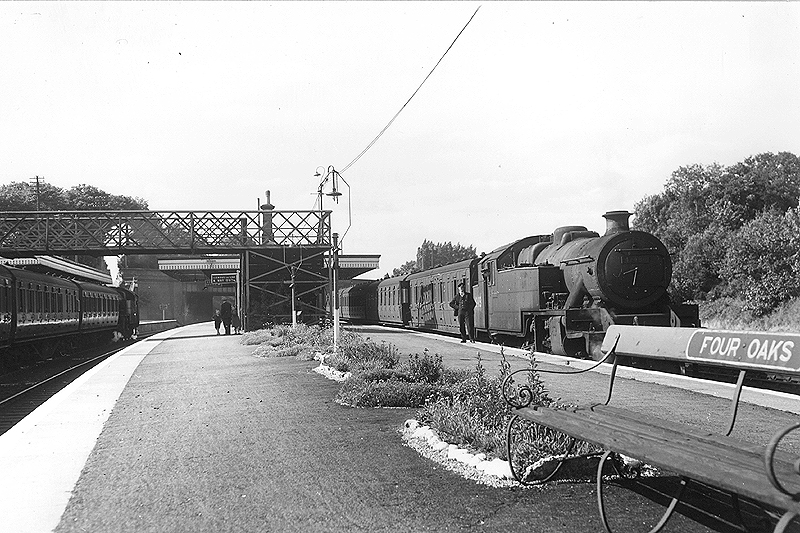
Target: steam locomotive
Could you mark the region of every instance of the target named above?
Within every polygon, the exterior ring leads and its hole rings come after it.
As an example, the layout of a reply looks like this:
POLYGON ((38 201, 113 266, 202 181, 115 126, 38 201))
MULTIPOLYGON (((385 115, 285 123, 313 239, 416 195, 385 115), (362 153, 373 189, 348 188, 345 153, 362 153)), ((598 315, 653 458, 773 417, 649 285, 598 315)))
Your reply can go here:
POLYGON ((135 293, 120 287, 109 287, 92 283, 71 280, 0 265, 0 359, 0 367, 14 367, 8 360, 17 356, 19 349, 31 348, 40 353, 45 346, 54 347, 60 341, 93 338, 111 337, 115 334, 127 339, 134 335, 139 324, 138 298, 135 293))
POLYGON ((476 303, 474 313, 476 333, 488 337, 512 337, 536 350, 567 356, 598 358, 606 329, 612 324, 699 327, 698 306, 685 304, 671 305, 667 293, 672 271, 671 259, 665 245, 653 234, 629 229, 629 214, 626 210, 605 213, 606 231, 603 236, 582 226, 558 227, 552 234, 525 237, 478 257, 415 273, 351 286, 340 290, 340 310, 343 321, 400 326, 423 330, 458 333, 458 321, 449 305, 462 282, 471 291, 476 303))

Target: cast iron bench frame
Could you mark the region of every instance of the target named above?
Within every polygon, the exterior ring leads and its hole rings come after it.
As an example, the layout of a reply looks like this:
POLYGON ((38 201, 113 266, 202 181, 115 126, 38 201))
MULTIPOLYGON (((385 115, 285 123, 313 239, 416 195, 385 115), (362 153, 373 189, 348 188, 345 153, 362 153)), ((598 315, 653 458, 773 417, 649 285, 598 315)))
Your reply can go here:
MULTIPOLYGON (((607 533, 612 533, 606 515, 602 486, 603 470, 608 458, 621 476, 625 476, 618 455, 624 455, 677 474, 681 477, 680 487, 657 524, 649 532, 656 533, 664 527, 678 504, 689 480, 720 489, 730 494, 737 519, 744 525, 739 507, 740 496, 762 505, 763 510, 778 519, 773 533, 783 533, 795 517, 800 515, 800 458, 778 450, 781 439, 800 426, 800 422, 785 427, 775 433, 767 446, 760 446, 730 437, 736 422, 742 388, 747 371, 771 369, 800 376, 800 369, 784 366, 754 364, 742 348, 739 359, 689 357, 691 335, 736 335, 740 333, 684 328, 653 328, 637 326, 610 326, 603 347, 604 359, 591 368, 577 371, 548 371, 539 368, 536 372, 566 374, 581 373, 595 368, 616 354, 683 362, 699 362, 715 364, 740 371, 730 403, 728 424, 726 433, 716 433, 609 405, 617 370, 616 356, 611 370, 607 396, 604 403, 566 409, 532 405, 533 396, 527 384, 511 388, 515 374, 532 371, 528 369, 514 371, 504 381, 503 392, 514 413, 507 426, 507 448, 509 464, 516 481, 525 484, 542 484, 556 476, 562 462, 547 476, 533 483, 524 481, 514 467, 512 459, 512 428, 521 418, 563 433, 572 438, 571 450, 577 440, 589 442, 603 448, 596 474, 597 500, 600 517, 607 533), (779 509, 782 513, 774 513, 768 508, 779 509)), ((750 338, 773 339, 772 347, 783 338, 796 352, 788 364, 797 367, 800 360, 800 335, 743 333, 750 338)), ((711 344, 705 341, 703 348, 707 350, 711 344)))

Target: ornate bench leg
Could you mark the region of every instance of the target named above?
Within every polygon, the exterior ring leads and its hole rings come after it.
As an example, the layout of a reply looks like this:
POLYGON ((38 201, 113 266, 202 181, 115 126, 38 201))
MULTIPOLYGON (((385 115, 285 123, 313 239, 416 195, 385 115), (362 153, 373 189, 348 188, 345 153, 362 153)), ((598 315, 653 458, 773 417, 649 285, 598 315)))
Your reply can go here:
POLYGON ((787 511, 781 518, 774 529, 774 533, 783 533, 795 517, 797 517, 798 513, 791 511, 787 511))
MULTIPOLYGON (((597 497, 599 512, 604 528, 607 533, 613 533, 608 523, 604 503, 602 484, 602 476, 603 468, 607 459, 612 455, 612 451, 606 451, 602 456, 599 463, 597 473, 597 497)), ((651 529, 649 533, 656 533, 662 529, 672 515, 683 494, 685 488, 688 482, 687 478, 681 477, 681 485, 677 494, 671 501, 664 514, 656 525, 651 529)))
MULTIPOLYGON (((560 469, 564 462, 559 462, 557 466, 544 478, 531 482, 523 480, 522 476, 515 470, 512 458, 512 433, 514 424, 520 417, 516 415, 513 415, 508 422, 506 429, 506 450, 510 469, 513 476, 516 481, 523 485, 537 485, 545 483, 552 479, 560 469)), ((570 444, 565 455, 569 455, 573 449, 576 443, 576 439, 571 439, 570 444)))

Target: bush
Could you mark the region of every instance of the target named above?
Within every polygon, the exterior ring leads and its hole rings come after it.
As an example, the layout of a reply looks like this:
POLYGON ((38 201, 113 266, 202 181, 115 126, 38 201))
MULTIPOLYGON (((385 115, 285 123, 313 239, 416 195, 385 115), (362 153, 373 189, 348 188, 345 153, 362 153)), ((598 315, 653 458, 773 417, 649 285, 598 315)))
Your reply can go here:
POLYGON ((262 357, 281 357, 294 356, 306 360, 313 359, 315 352, 329 353, 333 348, 333 333, 331 329, 317 326, 309 326, 302 323, 296 326, 286 325, 279 325, 264 329, 245 333, 240 340, 241 344, 248 345, 259 345, 253 354, 262 357))
POLYGON ((783 303, 800 295, 800 221, 800 212, 796 209, 790 209, 784 214, 774 211, 768 211, 744 226, 738 231, 735 239, 731 239, 731 245, 720 270, 722 274, 729 282, 733 293, 740 294, 745 303, 744 309, 759 317, 770 312, 783 303))
POLYGON ((358 335, 347 331, 347 335, 340 336, 339 349, 338 353, 333 354, 326 358, 326 363, 341 372, 361 373, 372 370, 381 369, 393 369, 399 361, 399 355, 397 350, 394 346, 384 343, 378 344, 367 339, 363 339, 358 335))
MULTIPOLYGON (((439 383, 443 388, 443 393, 425 405, 419 414, 420 421, 435 428, 443 439, 451 443, 465 445, 494 456, 507 460, 506 437, 506 427, 512 415, 512 409, 504 397, 502 388, 505 378, 510 374, 510 367, 501 350, 502 360, 498 377, 489 377, 479 358, 476 368, 472 371, 448 370, 444 372, 439 383)), ((514 427, 513 435, 515 468, 519 471, 541 457, 565 454, 571 442, 570 438, 558 432, 520 420, 514 427)), ((554 405, 542 384, 536 368, 536 361, 531 352, 531 365, 524 385, 510 381, 508 395, 512 396, 523 388, 529 390, 532 396, 531 405, 554 405)), ((590 449, 590 445, 582 443, 572 452, 582 453, 590 449)))
POLYGON ((398 365, 398 371, 408 376, 409 380, 416 382, 436 383, 440 381, 443 371, 443 364, 442 357, 438 354, 431 356, 426 348, 422 355, 416 354, 412 354, 409 359, 403 362, 398 365))
POLYGON ((434 384, 426 383, 412 383, 395 379, 391 379, 383 381, 367 381, 363 375, 353 375, 344 382, 337 395, 337 400, 341 403, 355 407, 419 407, 432 400, 439 398, 444 392, 442 388, 434 384))

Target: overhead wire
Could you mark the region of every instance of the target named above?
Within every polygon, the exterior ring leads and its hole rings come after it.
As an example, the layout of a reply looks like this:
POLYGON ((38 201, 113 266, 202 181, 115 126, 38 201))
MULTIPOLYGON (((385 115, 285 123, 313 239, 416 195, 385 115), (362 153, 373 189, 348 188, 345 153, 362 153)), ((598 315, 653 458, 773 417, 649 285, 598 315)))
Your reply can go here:
POLYGON ((456 42, 472 21, 480 8, 480 5, 478 7, 464 26, 431 70, 413 93, 387 124, 369 144, 349 163, 345 167, 338 172, 343 173, 358 161, 380 138, 388 129, 400 114, 412 100, 432 74, 450 50, 452 49, 456 42))

